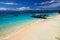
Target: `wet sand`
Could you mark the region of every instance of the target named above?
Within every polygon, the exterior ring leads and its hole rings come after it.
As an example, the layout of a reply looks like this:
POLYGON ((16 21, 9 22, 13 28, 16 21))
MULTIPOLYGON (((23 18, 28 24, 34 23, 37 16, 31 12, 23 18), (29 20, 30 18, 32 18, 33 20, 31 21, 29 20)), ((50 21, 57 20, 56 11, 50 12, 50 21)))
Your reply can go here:
POLYGON ((60 15, 58 13, 57 15, 52 17, 48 19, 42 20, 44 21, 38 20, 36 20, 29 24, 25 26, 19 30, 14 33, 14 32, 10 35, 7 36, 2 39, 5 40, 56 40, 60 39, 60 15))

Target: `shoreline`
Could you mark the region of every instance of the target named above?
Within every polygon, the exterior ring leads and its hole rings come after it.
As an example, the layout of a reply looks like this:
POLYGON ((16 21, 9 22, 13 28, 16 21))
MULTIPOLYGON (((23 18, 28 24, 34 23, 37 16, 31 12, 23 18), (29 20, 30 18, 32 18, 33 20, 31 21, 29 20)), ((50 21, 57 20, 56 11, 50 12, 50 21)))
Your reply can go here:
MULTIPOLYGON (((10 34, 10 36, 11 36, 17 33, 17 32, 21 32, 17 30, 21 30, 21 28, 26 28, 23 26, 26 26, 30 24, 31 24, 37 20, 35 19, 36 20, 30 20, 25 22, 19 23, 21 22, 17 22, 16 25, 10 25, 13 26, 12 30, 13 31, 9 33, 4 36, 0 37, 0 39, 3 39, 8 38, 10 34), (6 38, 4 38, 4 37, 5 37, 6 38)), ((38 20, 42 21, 42 19, 36 19, 38 20)), ((11 29, 10 27, 9 31, 11 29)))
MULTIPOLYGON (((2 39, 6 39, 6 40, 19 40, 19 38, 22 38, 20 40, 22 40, 24 36, 26 36, 25 34, 27 34, 27 33, 30 34, 29 32, 31 32, 34 28, 38 28, 39 27, 41 30, 45 28, 44 25, 46 25, 47 26, 47 24, 45 24, 49 22, 49 24, 51 23, 50 21, 54 22, 52 20, 56 19, 54 17, 56 17, 56 16, 53 16, 53 18, 47 19, 42 21, 38 20, 38 21, 37 20, 32 23, 32 24, 28 25, 20 30, 20 31, 18 31, 15 35, 14 32, 11 37, 6 37, 2 39), (41 26, 43 26, 41 27, 41 26), (20 31, 22 31, 20 32, 20 31), (44 28, 43 28, 44 27, 44 28), (41 29, 42 28, 42 29, 41 29), (14 35, 13 34, 14 34, 14 35)), ((60 17, 59 15, 57 15, 58 17, 60 17)), ((56 18, 58 20, 57 18, 56 18)), ((33 33, 33 32, 32 32, 33 33)), ((9 36, 9 35, 8 35, 9 36)), ((28 36, 28 35, 27 35, 28 36)))

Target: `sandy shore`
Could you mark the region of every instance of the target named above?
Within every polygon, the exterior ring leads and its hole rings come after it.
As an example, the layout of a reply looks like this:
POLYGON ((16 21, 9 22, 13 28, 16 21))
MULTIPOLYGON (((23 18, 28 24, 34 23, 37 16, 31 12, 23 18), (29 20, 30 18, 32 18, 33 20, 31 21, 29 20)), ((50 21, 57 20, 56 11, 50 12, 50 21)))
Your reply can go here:
POLYGON ((33 23, 27 25, 23 28, 19 30, 17 31, 19 32, 13 33, 13 34, 8 36, 2 39, 7 40, 55 40, 60 39, 60 31, 59 33, 60 29, 59 31, 60 27, 60 15, 56 15, 56 16, 49 18, 51 19, 46 19, 42 21, 40 20, 33 21, 33 23))

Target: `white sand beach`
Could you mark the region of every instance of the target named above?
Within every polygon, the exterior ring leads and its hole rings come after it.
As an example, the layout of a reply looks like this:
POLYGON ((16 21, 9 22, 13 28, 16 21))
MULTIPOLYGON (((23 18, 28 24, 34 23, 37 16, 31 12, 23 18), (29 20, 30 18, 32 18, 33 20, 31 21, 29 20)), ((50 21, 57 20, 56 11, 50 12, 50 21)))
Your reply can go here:
POLYGON ((36 20, 29 24, 24 26, 24 27, 17 31, 12 33, 12 34, 7 36, 2 39, 5 40, 59 40, 60 38, 60 15, 58 13, 57 15, 52 17, 48 19, 42 20, 43 21, 39 20, 36 20))

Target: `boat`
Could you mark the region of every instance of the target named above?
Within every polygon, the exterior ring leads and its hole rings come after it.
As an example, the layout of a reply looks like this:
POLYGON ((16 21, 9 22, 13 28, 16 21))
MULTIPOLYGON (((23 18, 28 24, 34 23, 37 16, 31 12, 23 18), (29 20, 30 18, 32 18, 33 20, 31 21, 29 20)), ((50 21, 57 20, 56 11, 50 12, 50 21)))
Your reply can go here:
POLYGON ((41 14, 35 14, 31 15, 31 17, 36 18, 47 19, 47 16, 49 15, 41 14))
POLYGON ((60 14, 60 10, 58 13, 60 14))

